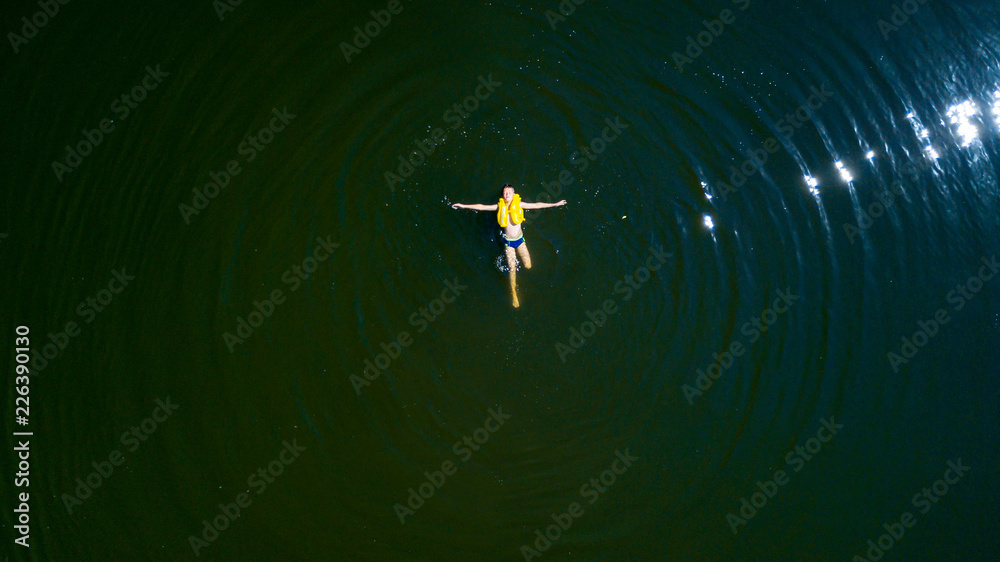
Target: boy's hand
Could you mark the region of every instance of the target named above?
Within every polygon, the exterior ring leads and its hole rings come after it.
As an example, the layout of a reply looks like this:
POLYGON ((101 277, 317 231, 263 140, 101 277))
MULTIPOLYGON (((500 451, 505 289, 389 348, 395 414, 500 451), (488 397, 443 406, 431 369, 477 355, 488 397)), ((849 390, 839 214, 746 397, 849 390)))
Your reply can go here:
POLYGON ((457 209, 464 208, 465 206, 465 205, 457 203, 455 204, 453 204, 452 207, 453 209, 457 209))
POLYGON ((561 206, 567 204, 567 202, 566 200, 562 200, 554 204, 556 206, 561 206))

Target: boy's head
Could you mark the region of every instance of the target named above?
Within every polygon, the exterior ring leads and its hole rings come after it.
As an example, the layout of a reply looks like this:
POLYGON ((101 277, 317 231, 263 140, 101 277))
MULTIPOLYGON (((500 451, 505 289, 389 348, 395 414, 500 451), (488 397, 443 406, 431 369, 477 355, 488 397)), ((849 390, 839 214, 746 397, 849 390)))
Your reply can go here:
POLYGON ((501 196, 508 204, 512 201, 514 194, 514 188, 509 184, 504 184, 502 189, 501 196))

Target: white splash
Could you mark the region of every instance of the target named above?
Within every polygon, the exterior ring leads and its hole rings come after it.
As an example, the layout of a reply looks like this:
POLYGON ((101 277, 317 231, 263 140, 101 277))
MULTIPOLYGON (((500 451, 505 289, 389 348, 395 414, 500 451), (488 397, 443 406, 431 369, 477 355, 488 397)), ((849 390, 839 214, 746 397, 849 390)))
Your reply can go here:
POLYGON ((979 138, 979 130, 973 123, 973 118, 980 113, 978 107, 970 99, 949 108, 946 114, 949 118, 950 123, 956 126, 958 135, 962 140, 962 147, 969 147, 975 140, 979 138))
POLYGON ((1000 126, 1000 90, 998 90, 994 93, 995 101, 992 110, 996 122, 999 128, 1000 126))
POLYGON ((842 178, 845 182, 849 182, 853 181, 853 178, 846 168, 842 162, 838 160, 834 163, 840 173, 842 178))

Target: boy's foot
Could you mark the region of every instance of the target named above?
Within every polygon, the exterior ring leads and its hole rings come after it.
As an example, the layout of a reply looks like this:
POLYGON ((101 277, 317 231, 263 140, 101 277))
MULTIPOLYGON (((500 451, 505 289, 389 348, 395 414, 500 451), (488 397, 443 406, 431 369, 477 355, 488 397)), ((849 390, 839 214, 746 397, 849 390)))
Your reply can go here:
POLYGON ((516 293, 513 297, 513 307, 515 308, 519 308, 519 301, 516 295, 516 293))

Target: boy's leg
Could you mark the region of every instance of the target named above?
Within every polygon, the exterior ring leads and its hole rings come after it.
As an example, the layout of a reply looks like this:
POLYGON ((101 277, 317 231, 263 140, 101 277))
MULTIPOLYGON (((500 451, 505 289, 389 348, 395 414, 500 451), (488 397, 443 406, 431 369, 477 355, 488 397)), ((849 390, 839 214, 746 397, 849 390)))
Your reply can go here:
POLYGON ((531 259, 525 241, 516 249, 518 255, 521 259, 527 269, 531 269, 531 259))
POLYGON ((506 255, 509 268, 510 287, 512 292, 513 304, 515 308, 519 307, 519 303, 516 291, 516 278, 517 264, 514 249, 508 246, 505 250, 506 255))

